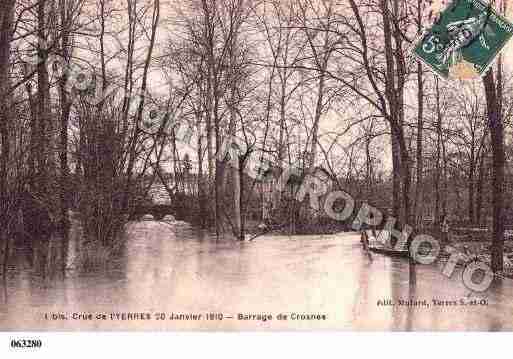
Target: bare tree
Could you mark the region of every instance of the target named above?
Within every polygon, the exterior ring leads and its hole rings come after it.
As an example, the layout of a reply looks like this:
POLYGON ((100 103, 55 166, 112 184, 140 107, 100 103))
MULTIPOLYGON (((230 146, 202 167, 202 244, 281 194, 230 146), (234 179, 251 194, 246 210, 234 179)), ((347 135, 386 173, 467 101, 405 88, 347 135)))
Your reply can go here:
POLYGON ((15 0, 10 0, 2 3, 1 7, 0 24, 0 136, 1 142, 0 175, 0 207, 1 205, 0 225, 7 230, 3 230, 1 235, 0 242, 3 251, 3 255, 1 259, 3 262, 3 276, 5 274, 8 258, 8 253, 9 249, 8 244, 8 221, 9 217, 12 213, 8 206, 9 202, 8 198, 9 194, 8 182, 9 178, 10 146, 9 126, 10 122, 9 110, 10 62, 12 32, 15 0))

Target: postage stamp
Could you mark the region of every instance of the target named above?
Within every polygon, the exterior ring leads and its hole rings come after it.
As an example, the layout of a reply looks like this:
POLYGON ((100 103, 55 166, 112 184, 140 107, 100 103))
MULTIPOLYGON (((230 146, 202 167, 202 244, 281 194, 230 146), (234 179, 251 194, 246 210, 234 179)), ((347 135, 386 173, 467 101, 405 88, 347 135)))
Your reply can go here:
POLYGON ((497 12, 493 3, 486 3, 480 0, 453 0, 436 18, 433 24, 425 30, 414 45, 413 55, 443 79, 455 78, 468 79, 484 76, 491 65, 513 35, 513 24, 497 12))

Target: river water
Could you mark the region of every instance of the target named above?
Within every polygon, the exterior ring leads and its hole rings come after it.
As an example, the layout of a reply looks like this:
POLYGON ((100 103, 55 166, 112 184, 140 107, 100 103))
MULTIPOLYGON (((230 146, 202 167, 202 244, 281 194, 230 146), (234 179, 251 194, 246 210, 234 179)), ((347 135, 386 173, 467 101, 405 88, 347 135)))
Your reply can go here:
POLYGON ((144 221, 130 224, 127 230, 126 246, 117 260, 112 260, 106 268, 85 274, 71 271, 65 279, 59 278, 42 280, 28 270, 18 269, 10 272, 0 292, 0 330, 313 330, 328 329, 353 330, 513 330, 513 287, 508 280, 482 294, 472 294, 462 283, 460 274, 456 273, 450 278, 443 276, 438 266, 410 265, 407 260, 376 255, 369 256, 363 252, 356 233, 307 236, 261 236, 250 242, 217 241, 210 235, 183 222, 164 222, 144 221), (202 314, 201 320, 185 320, 171 319, 172 314, 202 314), (428 305, 408 306, 398 305, 398 299, 425 300, 428 305), (260 317, 239 320, 239 315, 272 315, 272 319, 264 320, 260 317), (453 305, 461 300, 479 305, 453 305), (433 299, 443 301, 450 305, 434 305, 433 299), (387 300, 393 300, 395 305, 377 305, 388 304, 387 300), (208 318, 207 313, 217 313, 208 318))

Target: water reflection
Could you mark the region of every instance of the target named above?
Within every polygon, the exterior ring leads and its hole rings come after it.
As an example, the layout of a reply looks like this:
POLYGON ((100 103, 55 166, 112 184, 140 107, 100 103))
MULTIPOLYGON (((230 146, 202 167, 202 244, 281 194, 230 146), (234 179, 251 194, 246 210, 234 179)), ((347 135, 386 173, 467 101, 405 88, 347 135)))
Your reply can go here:
POLYGON ((5 275, 1 280, 1 290, 2 294, 1 298, 2 298, 1 304, 3 305, 7 305, 8 304, 7 289, 7 283, 5 275))
MULTIPOLYGON (((434 306, 431 300, 458 301, 469 294, 456 272, 451 278, 443 277, 436 266, 413 265, 406 260, 368 254, 362 250, 357 236, 353 234, 323 236, 261 237, 251 242, 217 241, 207 232, 198 230, 183 222, 162 223, 146 221, 130 225, 127 230, 127 242, 117 249, 116 255, 103 267, 85 272, 79 270, 77 253, 85 249, 74 239, 69 244, 68 273, 64 279, 56 273, 43 278, 34 274, 27 263, 16 263, 15 269, 9 272, 2 289, 2 299, 0 306, 0 328, 7 330, 123 330, 162 329, 247 330, 306 329, 385 330, 513 330, 513 319, 507 313, 513 312, 511 282, 495 287, 485 294, 471 294, 478 298, 487 297, 489 305, 480 307, 434 306), (219 321, 120 321, 44 320, 45 313, 70 313, 74 312, 111 313, 124 312, 219 313, 236 318, 219 321), (237 313, 292 313, 325 313, 328 320, 280 321, 236 321, 237 313), (425 300, 431 304, 429 308, 418 306, 378 305, 384 299, 425 300)), ((59 253, 58 246, 49 245, 49 253, 53 250, 59 253)))
MULTIPOLYGON (((409 277, 408 284, 408 294, 407 298, 411 300, 416 300, 417 296, 416 291, 416 286, 417 280, 416 276, 417 274, 416 270, 417 266, 413 261, 410 261, 408 268, 408 273, 409 277)), ((414 306, 407 306, 406 316, 404 330, 406 331, 410 331, 414 329, 413 321, 414 315, 414 306)))

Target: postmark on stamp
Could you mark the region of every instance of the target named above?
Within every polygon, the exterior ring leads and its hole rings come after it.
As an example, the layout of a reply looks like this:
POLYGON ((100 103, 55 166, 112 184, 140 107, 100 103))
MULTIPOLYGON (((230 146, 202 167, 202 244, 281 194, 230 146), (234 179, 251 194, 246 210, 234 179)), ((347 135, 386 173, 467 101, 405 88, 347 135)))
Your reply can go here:
POLYGON ((495 10, 492 3, 486 3, 481 0, 453 0, 436 18, 434 22, 418 39, 413 48, 413 53, 417 59, 429 67, 440 77, 444 79, 454 78, 469 79, 483 76, 501 51, 513 35, 513 24, 495 10))

